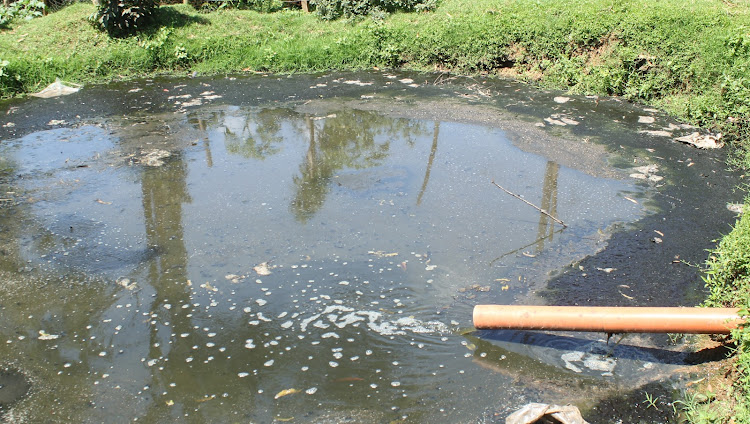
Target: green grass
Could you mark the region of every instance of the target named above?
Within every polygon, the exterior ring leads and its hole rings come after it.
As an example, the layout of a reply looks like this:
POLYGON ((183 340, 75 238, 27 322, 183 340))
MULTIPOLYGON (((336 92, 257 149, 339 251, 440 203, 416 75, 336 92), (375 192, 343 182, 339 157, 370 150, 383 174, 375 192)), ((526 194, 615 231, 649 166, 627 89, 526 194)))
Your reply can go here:
MULTIPOLYGON (((395 14, 382 21, 321 21, 313 15, 287 9, 271 13, 226 9, 203 15, 184 5, 161 7, 157 18, 161 26, 127 39, 111 39, 86 22, 95 9, 89 4, 79 3, 30 22, 15 22, 0 31, 0 97, 10 97, 36 91, 57 78, 87 84, 160 73, 181 74, 195 72, 213 74, 249 71, 298 72, 365 69, 375 66, 471 74, 479 73, 509 75, 543 86, 581 93, 619 96, 657 106, 686 121, 723 133, 733 148, 732 165, 750 170, 750 2, 743 0, 442 0, 436 12, 395 14)), ((706 304, 750 306, 750 218, 746 214, 720 243, 707 262, 706 282, 711 294, 706 304)), ((738 343, 738 375, 735 406, 703 411, 695 402, 684 402, 693 422, 723 422, 734 414, 736 422, 750 422, 750 330, 739 330, 733 335, 738 343)))
MULTIPOLYGON (((741 315, 747 315, 750 308, 750 214, 745 213, 736 223, 732 231, 722 238, 718 245, 711 253, 706 263, 705 280, 710 294, 704 305, 710 307, 741 307, 741 315)), ((718 403, 702 403, 691 402, 695 395, 688 395, 682 405, 691 422, 699 423, 722 422, 728 417, 734 417, 736 423, 750 423, 750 328, 741 328, 732 332, 732 337, 737 346, 735 367, 737 375, 732 394, 733 398, 725 399, 718 403)))

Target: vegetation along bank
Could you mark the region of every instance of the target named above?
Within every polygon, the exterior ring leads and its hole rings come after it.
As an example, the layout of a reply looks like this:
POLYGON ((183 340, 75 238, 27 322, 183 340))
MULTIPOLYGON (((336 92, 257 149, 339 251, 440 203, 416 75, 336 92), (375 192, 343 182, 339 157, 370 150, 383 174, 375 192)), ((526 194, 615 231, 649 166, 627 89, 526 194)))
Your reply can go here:
MULTIPOLYGON (((543 86, 581 93, 619 96, 659 107, 688 122, 722 133, 732 152, 728 165, 750 170, 750 4, 745 0, 546 0, 454 0, 312 1, 315 13, 306 13, 276 0, 231 0, 160 6, 137 26, 137 34, 116 26, 121 14, 96 14, 97 8, 89 3, 74 3, 38 19, 23 19, 39 14, 40 3, 35 0, 22 0, 0 8, 0 97, 13 97, 38 90, 58 78, 84 84, 155 74, 212 74, 254 71, 273 72, 303 72, 384 67, 469 74, 484 74, 514 77, 543 86), (411 12, 385 13, 404 8, 411 12)), ((710 294, 707 305, 750 306, 750 217, 744 215, 720 242, 707 261, 705 277, 710 294)), ((738 330, 733 336, 738 344, 734 389, 714 402, 704 402, 691 395, 681 404, 692 422, 750 422, 750 331, 738 330)), ((745 187, 742 178, 736 184, 745 187)))

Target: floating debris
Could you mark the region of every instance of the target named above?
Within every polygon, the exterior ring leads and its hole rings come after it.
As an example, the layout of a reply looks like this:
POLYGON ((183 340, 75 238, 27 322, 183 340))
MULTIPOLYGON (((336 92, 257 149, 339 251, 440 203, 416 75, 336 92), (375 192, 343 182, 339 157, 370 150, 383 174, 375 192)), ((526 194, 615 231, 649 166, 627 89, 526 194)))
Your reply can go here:
POLYGON ((46 332, 43 330, 39 330, 39 334, 38 339, 43 341, 50 340, 55 340, 61 337, 59 336, 61 335, 50 334, 46 332))
POLYGON ((663 180, 663 176, 655 175, 658 171, 658 165, 654 164, 650 164, 643 166, 638 167, 631 169, 636 172, 629 174, 631 178, 647 180, 653 182, 658 182, 663 180))
POLYGON ((242 275, 242 276, 234 274, 227 274, 229 275, 225 275, 225 279, 226 279, 235 284, 236 284, 240 282, 246 278, 246 276, 242 275))
POLYGON ((282 397, 297 393, 299 392, 299 390, 292 388, 290 389, 286 389, 279 392, 274 396, 274 399, 278 399, 282 397))
POLYGON ((132 282, 132 284, 130 278, 123 278, 118 281, 118 285, 122 286, 122 287, 132 291, 132 290, 136 288, 137 285, 136 282, 132 282))
POLYGON ((342 82, 345 83, 343 84, 362 86, 367 86, 375 84, 372 82, 363 82, 359 80, 347 80, 342 82))
POLYGON ((69 95, 77 92, 84 86, 77 84, 69 83, 65 84, 58 78, 56 78, 55 82, 49 85, 45 88, 39 92, 31 94, 31 96, 42 98, 50 98, 57 97, 65 95, 69 95))
POLYGON ((547 118, 546 118, 543 120, 552 125, 565 126, 567 125, 563 122, 559 120, 549 117, 547 118))
POLYGON ((315 117, 310 118, 315 121, 330 118, 335 118, 338 116, 335 114, 328 114, 330 115, 315 117))
POLYGON ((390 253, 386 253, 383 251, 368 251, 368 254, 373 255, 374 255, 381 258, 386 257, 393 257, 398 256, 398 253, 396 252, 390 253))
POLYGON ((735 204, 731 203, 727 205, 727 209, 732 212, 739 214, 745 213, 744 212, 744 204, 734 203, 735 204))
POLYGON ((561 117, 560 120, 566 124, 570 125, 574 125, 574 126, 579 124, 579 122, 573 119, 565 117, 561 117))
POLYGON ((547 422, 551 422, 563 424, 587 424, 577 407, 570 405, 563 406, 537 403, 531 403, 526 405, 506 418, 506 424, 529 424, 547 422))
POLYGON ((674 134, 670 131, 664 130, 642 130, 638 133, 648 134, 648 135, 664 137, 670 137, 674 134))
POLYGON ((571 100, 570 99, 569 97, 559 96, 553 98, 553 101, 557 103, 562 104, 566 103, 571 100))
POLYGON ((208 282, 207 282, 200 285, 201 288, 204 288, 209 291, 216 292, 218 291, 218 289, 214 287, 208 282))
POLYGON ((697 132, 693 132, 692 134, 674 139, 676 141, 681 142, 692 145, 698 148, 703 149, 717 149, 723 147, 724 143, 721 141, 722 135, 721 133, 715 135, 709 134, 702 135, 697 132))
POLYGON ((552 125, 563 126, 572 125, 574 126, 579 124, 579 122, 573 119, 563 116, 559 114, 554 114, 549 117, 544 119, 544 121, 552 125))
MULTIPOLYGON (((182 103, 181 106, 186 107, 198 106, 202 105, 202 100, 199 98, 198 98, 185 102, 182 103)), ((179 104, 179 102, 175 103, 178 104, 179 104)))
POLYGON ((253 269, 258 275, 265 276, 270 275, 272 267, 270 267, 268 262, 262 262, 254 267, 253 269))
POLYGON ((138 162, 147 166, 157 167, 164 165, 164 159, 170 157, 171 153, 168 151, 160 149, 153 149, 144 152, 138 160, 138 162))

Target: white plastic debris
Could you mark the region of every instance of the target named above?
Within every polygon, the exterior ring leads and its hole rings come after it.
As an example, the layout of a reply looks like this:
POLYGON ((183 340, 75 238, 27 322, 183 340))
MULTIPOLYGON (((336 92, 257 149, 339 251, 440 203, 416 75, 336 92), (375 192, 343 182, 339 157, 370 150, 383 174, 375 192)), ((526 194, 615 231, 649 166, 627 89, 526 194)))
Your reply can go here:
POLYGON ((677 141, 689 144, 701 149, 715 149, 723 147, 724 143, 721 141, 722 135, 721 133, 715 135, 709 134, 702 135, 697 132, 693 132, 692 134, 674 139, 676 141, 677 141))
POLYGON ((43 330, 39 330, 38 332, 39 334, 38 339, 41 340, 54 340, 58 339, 61 335, 51 334, 48 333, 43 330))
POLYGON ((730 203, 728 204, 727 205, 727 209, 732 212, 739 214, 743 214, 744 212, 744 204, 738 203, 730 203))
MULTIPOLYGON (((545 418, 553 418, 548 422, 558 422, 562 424, 588 424, 583 418, 577 407, 570 405, 565 406, 537 403, 529 403, 506 418, 506 424, 531 424, 536 423, 545 418)), ((549 421, 540 421, 544 423, 549 421)))
POLYGON ((647 165, 633 168, 632 167, 632 171, 636 171, 630 175, 631 178, 647 180, 654 182, 658 182, 664 179, 662 176, 655 175, 658 171, 658 165, 654 164, 647 165))
POLYGON ((157 167, 164 165, 164 159, 170 157, 171 153, 165 150, 159 149, 152 149, 147 151, 143 152, 143 155, 139 158, 139 162, 147 166, 157 167))
POLYGON ((82 86, 78 84, 68 83, 69 85, 64 84, 58 77, 53 84, 51 84, 44 89, 39 92, 31 94, 32 96, 42 98, 51 98, 66 95, 72 94, 78 92, 82 86))

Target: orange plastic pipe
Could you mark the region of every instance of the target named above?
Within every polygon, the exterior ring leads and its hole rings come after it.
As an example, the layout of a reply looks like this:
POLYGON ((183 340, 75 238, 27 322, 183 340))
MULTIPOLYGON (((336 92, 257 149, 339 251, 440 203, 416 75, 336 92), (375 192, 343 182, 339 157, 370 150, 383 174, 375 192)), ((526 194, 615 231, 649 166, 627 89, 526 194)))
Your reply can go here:
POLYGON ((678 333, 701 334, 727 334, 744 321, 736 308, 657 307, 601 307, 490 305, 476 305, 473 312, 474 327, 478 329, 508 329, 576 331, 618 333, 678 333))

